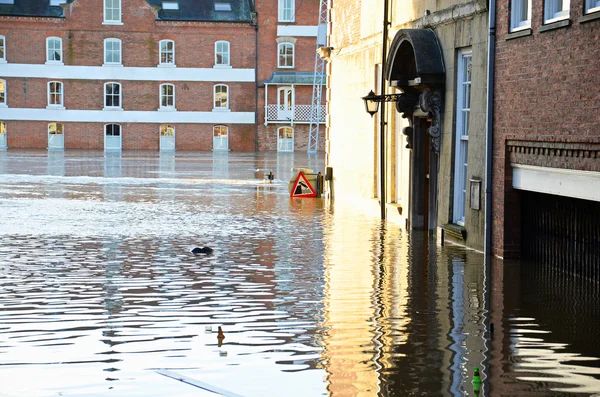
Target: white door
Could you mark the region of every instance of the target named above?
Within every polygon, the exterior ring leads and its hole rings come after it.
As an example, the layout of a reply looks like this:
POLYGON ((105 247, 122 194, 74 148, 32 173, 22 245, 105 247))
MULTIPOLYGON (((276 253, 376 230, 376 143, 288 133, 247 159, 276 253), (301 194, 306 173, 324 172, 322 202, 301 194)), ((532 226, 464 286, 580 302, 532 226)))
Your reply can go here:
POLYGON ((59 123, 49 123, 48 128, 48 149, 60 150, 64 150, 64 137, 63 124, 59 123))
POLYGON ((224 126, 215 126, 213 129, 213 150, 228 150, 228 127, 224 126))
POLYGON ((175 130, 174 126, 170 125, 161 125, 160 130, 160 151, 175 151, 175 130))
POLYGON ((7 147, 7 141, 6 126, 5 122, 0 122, 0 150, 2 149, 6 149, 7 147))
POLYGON ((105 126, 105 140, 104 145, 105 151, 121 151, 121 126, 117 124, 110 124, 105 126))
POLYGON ((278 131, 278 152, 294 152, 293 132, 293 128, 289 127, 281 127, 278 131))
POLYGON ((282 87, 278 89, 278 120, 292 120, 293 118, 294 95, 294 91, 292 87, 282 87))

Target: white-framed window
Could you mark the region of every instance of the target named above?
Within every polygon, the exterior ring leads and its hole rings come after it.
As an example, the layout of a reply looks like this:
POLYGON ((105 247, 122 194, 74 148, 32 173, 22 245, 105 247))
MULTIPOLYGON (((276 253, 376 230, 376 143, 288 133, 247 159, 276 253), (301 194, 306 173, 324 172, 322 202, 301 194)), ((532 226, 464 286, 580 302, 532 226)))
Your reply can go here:
POLYGON ((57 37, 48 37, 46 40, 46 64, 63 64, 62 49, 62 39, 57 37))
POLYGON ((106 124, 104 127, 104 147, 105 151, 121 151, 122 136, 121 125, 117 124, 106 124))
POLYGON ((295 0, 279 0, 278 14, 278 18, 279 22, 293 22, 295 17, 295 0))
POLYGON ((6 40, 5 36, 1 35, 0 36, 0 63, 5 63, 6 61, 6 40))
POLYGON ((122 59, 121 40, 114 38, 109 38, 104 40, 104 65, 122 65, 122 59))
POLYGON ((104 84, 104 110, 108 109, 113 110, 122 109, 121 92, 121 83, 109 82, 104 84))
POLYGON ((294 129, 291 127, 280 127, 278 130, 278 146, 277 148, 278 152, 294 152, 294 145, 293 141, 294 137, 294 129))
POLYGON ((228 93, 228 85, 219 84, 214 86, 214 110, 229 110, 228 93))
POLYGON ((213 150, 219 151, 220 150, 228 150, 228 127, 223 125, 217 125, 213 127, 213 150))
POLYGON ((600 0, 586 0, 585 9, 585 13, 599 12, 600 10, 600 0))
POLYGON ((227 41, 216 41, 215 44, 215 66, 230 66, 230 43, 227 41))
POLYGON ((285 42, 278 44, 278 68, 294 68, 294 51, 295 47, 293 43, 285 42))
POLYGON ((570 0, 545 0, 544 7, 544 23, 551 23, 560 20, 569 18, 570 6, 570 0))
POLYGON ((175 44, 173 40, 161 40, 159 44, 160 51, 159 66, 175 66, 175 44))
POLYGON ((104 0, 104 24, 121 24, 121 0, 104 0))
POLYGON ((7 107, 7 90, 6 81, 2 79, 0 79, 0 107, 7 107))
POLYGON ((48 123, 48 149, 64 149, 64 124, 55 122, 48 123))
POLYGON ((454 202, 453 219, 454 223, 464 225, 467 199, 467 186, 468 182, 467 173, 468 147, 470 110, 471 85, 472 54, 471 50, 463 50, 458 53, 457 62, 457 89, 456 105, 455 164, 454 202))
POLYGON ((511 0, 511 31, 515 31, 530 28, 531 26, 531 0, 511 0))
POLYGON ((63 83, 58 81, 49 81, 48 84, 48 108, 64 108, 64 104, 63 100, 64 95, 63 88, 63 83))
POLYGON ((160 105, 159 110, 175 110, 175 86, 172 84, 160 84, 160 105))

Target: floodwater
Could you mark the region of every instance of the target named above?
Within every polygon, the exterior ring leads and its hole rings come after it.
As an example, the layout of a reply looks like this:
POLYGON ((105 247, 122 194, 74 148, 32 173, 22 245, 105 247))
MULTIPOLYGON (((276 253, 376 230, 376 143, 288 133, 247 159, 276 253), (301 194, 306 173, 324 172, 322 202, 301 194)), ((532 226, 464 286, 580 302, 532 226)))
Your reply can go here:
POLYGON ((541 265, 485 261, 480 253, 427 237, 423 232, 410 232, 345 205, 325 199, 289 199, 288 182, 299 166, 324 171, 324 159, 302 153, 182 153, 178 154, 20 151, 0 152, 0 396, 246 396, 600 396, 600 312, 599 285, 561 275, 541 265), (207 245, 215 249, 212 255, 192 255, 190 248, 207 245), (479 367, 482 383, 472 383, 474 367, 479 367), (271 170, 276 179, 268 184, 264 176, 271 170), (225 339, 217 336, 220 326, 225 339))

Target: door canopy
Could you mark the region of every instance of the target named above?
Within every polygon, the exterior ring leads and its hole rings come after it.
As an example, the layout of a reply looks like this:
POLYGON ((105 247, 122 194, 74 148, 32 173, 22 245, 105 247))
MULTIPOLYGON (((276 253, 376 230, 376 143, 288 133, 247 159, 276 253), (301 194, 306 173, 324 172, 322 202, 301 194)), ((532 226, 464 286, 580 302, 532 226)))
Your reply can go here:
POLYGON ((385 76, 391 85, 399 88, 406 92, 412 91, 410 87, 425 87, 434 88, 441 87, 444 83, 445 70, 443 60, 441 46, 434 32, 429 29, 401 29, 396 34, 391 45, 385 68, 385 76))

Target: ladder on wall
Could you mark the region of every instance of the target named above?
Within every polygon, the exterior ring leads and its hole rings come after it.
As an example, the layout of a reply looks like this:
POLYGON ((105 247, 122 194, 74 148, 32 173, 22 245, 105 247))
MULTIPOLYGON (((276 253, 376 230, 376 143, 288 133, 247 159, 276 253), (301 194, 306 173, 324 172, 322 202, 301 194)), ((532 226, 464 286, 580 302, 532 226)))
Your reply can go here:
POLYGON ((322 84, 325 79, 325 60, 319 56, 318 52, 319 48, 326 46, 327 38, 328 14, 328 4, 329 0, 321 0, 320 5, 319 18, 316 45, 314 77, 312 95, 312 101, 310 115, 310 123, 308 145, 308 153, 316 153, 318 149, 319 130, 320 126, 321 116, 322 84))

